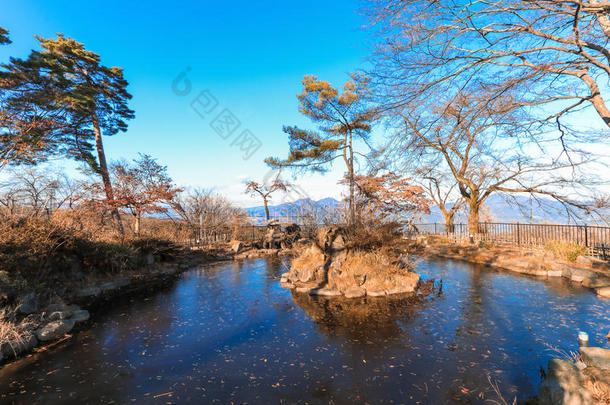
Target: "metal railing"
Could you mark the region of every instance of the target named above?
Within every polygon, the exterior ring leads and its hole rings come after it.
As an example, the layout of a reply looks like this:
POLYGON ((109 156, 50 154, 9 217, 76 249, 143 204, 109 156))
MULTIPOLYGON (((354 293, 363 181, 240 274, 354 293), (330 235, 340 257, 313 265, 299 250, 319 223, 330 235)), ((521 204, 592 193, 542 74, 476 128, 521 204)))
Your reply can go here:
MULTIPOLYGON (((570 242, 588 248, 591 255, 608 259, 610 255, 610 227, 584 224, 580 225, 552 224, 496 223, 483 222, 478 224, 478 231, 471 236, 474 241, 485 241, 522 246, 541 247, 552 241, 570 242)), ((456 241, 470 240, 471 233, 467 224, 456 224, 449 226, 439 223, 414 224, 414 232, 420 234, 443 235, 456 241)))

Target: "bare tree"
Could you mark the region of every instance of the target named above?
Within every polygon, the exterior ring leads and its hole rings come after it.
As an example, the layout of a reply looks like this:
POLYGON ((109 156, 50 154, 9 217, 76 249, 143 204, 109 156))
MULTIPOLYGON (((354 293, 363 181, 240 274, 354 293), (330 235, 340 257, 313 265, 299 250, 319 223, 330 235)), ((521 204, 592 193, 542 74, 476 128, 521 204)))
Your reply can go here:
POLYGON ((223 196, 210 189, 194 188, 181 192, 177 197, 174 209, 179 216, 190 225, 191 229, 200 231, 200 237, 205 237, 204 233, 209 235, 234 223, 237 218, 241 218, 245 216, 244 210, 234 205, 223 196))
POLYGON ((438 167, 429 167, 418 170, 422 185, 428 196, 438 208, 443 215, 447 232, 454 232, 455 216, 465 206, 465 199, 459 194, 458 187, 458 182, 455 180, 450 172, 438 170, 438 167))
POLYGON ((286 192, 291 185, 291 184, 285 181, 280 178, 281 171, 278 171, 276 176, 269 184, 261 183, 251 180, 246 181, 246 186, 245 193, 254 196, 258 195, 262 198, 266 217, 268 222, 270 218, 268 203, 273 193, 277 191, 282 191, 286 192))
POLYGON ((24 214, 28 216, 37 216, 45 213, 50 214, 51 210, 55 207, 55 200, 60 181, 58 174, 33 167, 25 167, 18 170, 12 170, 10 179, 4 184, 4 195, 2 199, 2 204, 14 215, 17 209, 21 209, 24 214))
POLYGON ((591 208, 582 198, 577 200, 577 194, 593 183, 589 178, 581 175, 579 169, 590 162, 590 156, 582 151, 569 157, 553 158, 544 140, 546 136, 550 140, 554 139, 555 134, 533 133, 525 126, 520 103, 509 95, 493 98, 478 88, 467 94, 463 92, 457 97, 444 100, 440 96, 425 104, 415 105, 396 113, 405 129, 393 142, 397 158, 403 160, 406 166, 415 170, 441 162, 446 165, 469 209, 469 231, 474 234, 478 233, 479 213, 487 198, 494 193, 521 193, 548 197, 560 202, 568 209, 581 209, 587 211, 591 208))
POLYGON ((373 60, 375 68, 370 73, 373 83, 382 88, 385 101, 394 106, 402 106, 417 98, 427 98, 438 87, 450 82, 458 87, 464 87, 474 79, 495 85, 498 92, 508 87, 518 87, 524 94, 523 102, 529 105, 552 104, 552 112, 545 108, 546 119, 553 119, 560 126, 559 117, 591 105, 606 125, 610 127, 610 110, 604 97, 610 75, 610 51, 607 46, 610 35, 609 3, 596 0, 483 0, 479 1, 427 0, 369 0, 367 10, 372 24, 378 27, 381 38, 373 60))

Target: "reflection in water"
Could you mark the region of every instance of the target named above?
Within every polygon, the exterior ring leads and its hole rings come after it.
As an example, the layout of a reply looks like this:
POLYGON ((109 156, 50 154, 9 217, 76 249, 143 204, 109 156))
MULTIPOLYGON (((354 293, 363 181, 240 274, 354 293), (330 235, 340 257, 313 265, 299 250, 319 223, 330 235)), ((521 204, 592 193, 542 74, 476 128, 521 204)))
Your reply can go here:
POLYGON ((378 339, 388 339, 397 338, 403 333, 399 321, 407 322, 414 317, 417 310, 423 308, 426 300, 422 297, 413 296, 409 297, 375 298, 347 299, 343 297, 331 298, 317 297, 292 291, 292 297, 294 301, 315 323, 323 333, 332 338, 346 338, 350 341, 374 341, 378 339))
POLYGON ((53 349, 0 368, 0 402, 15 403, 214 403, 411 403, 434 404, 457 403, 478 404, 494 398, 487 377, 492 376, 506 396, 524 399, 536 393, 540 379, 538 369, 556 354, 547 350, 547 343, 566 350, 577 350, 576 331, 588 331, 592 345, 608 346, 605 335, 610 328, 610 300, 601 300, 588 290, 575 288, 563 280, 545 281, 493 271, 464 263, 445 261, 422 261, 416 270, 428 278, 443 279, 443 295, 430 299, 372 300, 365 306, 364 301, 328 300, 294 294, 279 287, 279 275, 285 271, 281 259, 258 260, 210 265, 188 272, 170 288, 148 296, 117 303, 108 309, 97 311, 92 328, 53 349))

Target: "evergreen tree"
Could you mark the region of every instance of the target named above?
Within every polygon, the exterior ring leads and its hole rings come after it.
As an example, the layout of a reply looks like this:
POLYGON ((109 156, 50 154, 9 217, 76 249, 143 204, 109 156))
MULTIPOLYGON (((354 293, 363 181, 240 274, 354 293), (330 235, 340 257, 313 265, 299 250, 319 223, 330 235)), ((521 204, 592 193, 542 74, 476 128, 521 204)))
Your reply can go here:
POLYGON ((289 135, 290 152, 287 159, 267 158, 266 163, 273 167, 290 167, 316 171, 326 171, 336 158, 343 158, 347 171, 346 176, 349 188, 349 222, 353 225, 355 218, 354 191, 355 191, 354 156, 355 152, 353 142, 355 137, 367 141, 371 128, 371 123, 374 117, 374 110, 366 107, 365 98, 367 91, 366 86, 367 82, 366 78, 353 75, 351 80, 344 84, 342 94, 327 81, 319 80, 316 76, 308 75, 302 80, 303 92, 297 96, 300 104, 299 111, 310 118, 314 123, 318 124, 319 132, 300 129, 296 127, 284 127, 283 131, 289 135))
POLYGON ((10 44, 11 42, 10 38, 9 40, 8 30, 0 26, 0 45, 6 44, 10 44))
POLYGON ((46 128, 48 137, 57 145, 57 149, 78 160, 85 161, 93 171, 101 176, 108 205, 111 209, 122 234, 123 228, 114 195, 103 144, 102 135, 114 135, 127 129, 126 121, 134 117, 134 112, 127 106, 131 96, 126 89, 128 82, 124 79, 122 69, 117 67, 106 67, 101 64, 99 55, 85 49, 84 45, 59 33, 56 39, 48 39, 37 37, 42 47, 42 51, 33 51, 26 60, 12 58, 10 64, 6 65, 5 80, 12 83, 15 96, 12 102, 17 103, 28 101, 53 118, 52 126, 46 128), (91 153, 94 146, 98 159, 91 153))

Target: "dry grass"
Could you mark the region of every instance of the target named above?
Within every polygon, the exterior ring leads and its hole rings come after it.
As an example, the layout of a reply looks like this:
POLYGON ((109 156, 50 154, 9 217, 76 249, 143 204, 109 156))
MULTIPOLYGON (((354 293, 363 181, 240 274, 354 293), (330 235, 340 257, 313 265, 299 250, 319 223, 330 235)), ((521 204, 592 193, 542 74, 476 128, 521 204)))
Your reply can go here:
POLYGON ((313 269, 320 265, 324 263, 324 256, 322 251, 312 246, 303 250, 300 254, 293 259, 292 263, 291 268, 297 271, 302 271, 308 269, 313 269))
POLYGON ((342 253, 334 260, 329 273, 329 286, 340 291, 344 291, 353 286, 362 286, 369 290, 381 291, 393 288, 397 286, 408 284, 415 275, 404 268, 394 263, 391 257, 381 252, 369 251, 356 251, 349 254, 342 253))
POLYGON ((553 241, 546 244, 545 249, 552 252, 557 259, 566 260, 570 262, 575 262, 578 257, 584 255, 589 251, 586 247, 576 244, 568 242, 560 241, 553 241))
POLYGON ((52 290, 74 280, 76 272, 82 277, 99 274, 117 274, 146 265, 145 256, 150 253, 160 256, 161 260, 175 259, 185 252, 182 247, 163 237, 154 238, 149 236, 136 237, 132 235, 120 237, 102 223, 98 223, 94 214, 84 210, 68 214, 64 212, 58 213, 52 217, 29 217, 16 219, 4 218, 0 221, 0 267, 8 276, 11 285, 19 290, 52 290))
POLYGON ((499 387, 498 383, 491 378, 492 377, 488 375, 487 377, 490 385, 493 391, 496 395, 498 399, 496 400, 493 399, 489 399, 485 402, 487 402, 498 405, 517 405, 517 398, 516 398, 511 402, 510 403, 505 399, 500 390, 499 387))
POLYGON ((590 379, 586 381, 585 386, 590 390, 593 395, 593 399, 599 404, 610 404, 610 388, 607 383, 599 381, 594 378, 590 378, 590 379))
POLYGON ((12 350, 15 355, 16 353, 16 348, 24 344, 23 334, 19 327, 14 323, 7 319, 8 317, 9 309, 5 307, 0 313, 0 349, 5 345, 9 345, 12 350))

